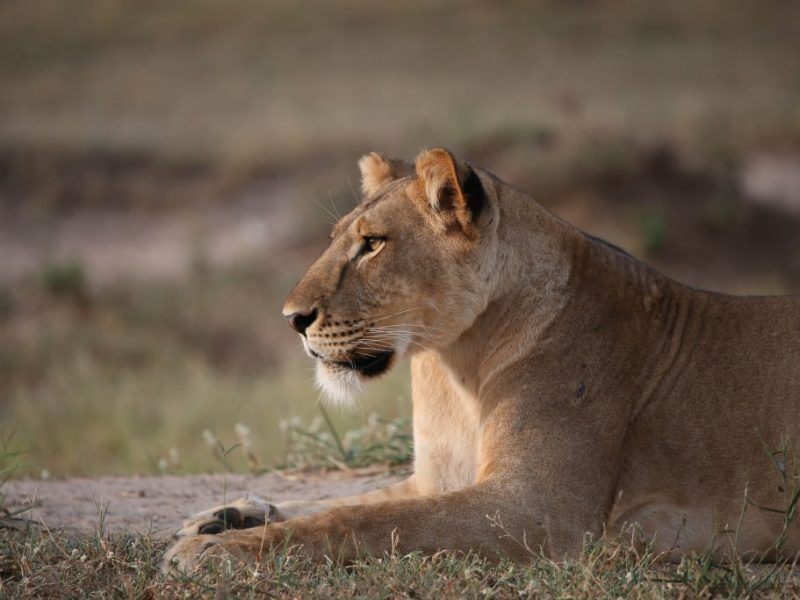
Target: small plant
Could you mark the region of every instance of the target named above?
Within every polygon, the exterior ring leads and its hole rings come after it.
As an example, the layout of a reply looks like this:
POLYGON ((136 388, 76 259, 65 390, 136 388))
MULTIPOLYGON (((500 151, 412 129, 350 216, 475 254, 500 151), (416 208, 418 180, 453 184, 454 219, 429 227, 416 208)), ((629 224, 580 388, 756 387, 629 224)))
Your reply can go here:
POLYGON ((233 446, 227 447, 218 439, 214 433, 207 429, 202 432, 202 436, 204 440, 217 460, 222 464, 226 471, 231 472, 235 472, 235 470, 228 460, 229 455, 235 450, 241 446, 241 443, 234 444, 233 446))
POLYGON ((370 465, 379 464, 394 466, 410 462, 413 457, 413 440, 408 419, 401 418, 386 420, 374 413, 369 416, 364 427, 349 431, 343 436, 339 435, 324 408, 320 406, 321 415, 316 417, 305 427, 297 417, 280 422, 280 428, 284 435, 286 450, 285 467, 296 468, 339 468, 348 469, 365 467, 370 465))
POLYGON ((171 447, 165 456, 159 458, 157 465, 160 472, 165 473, 170 473, 179 472, 182 466, 179 449, 175 447, 171 447))
POLYGON ((61 299, 82 302, 88 300, 88 287, 85 272, 81 264, 76 262, 51 263, 44 267, 40 275, 40 281, 43 288, 48 294, 61 299))
POLYGON ((663 247, 666 240, 666 223, 663 215, 654 209, 646 208, 638 211, 635 217, 637 226, 641 235, 644 246, 647 253, 651 254, 658 251, 663 247))
POLYGON ((20 466, 19 458, 23 453, 20 451, 15 451, 11 450, 12 435, 5 436, 0 433, 0 526, 4 519, 12 519, 27 511, 31 507, 14 510, 8 505, 6 496, 4 489, 6 482, 16 473, 20 466))
MULTIPOLYGON (((247 462, 247 468, 251 473, 258 474, 264 473, 269 470, 258 457, 253 448, 251 430, 242 423, 236 423, 233 429, 238 442, 229 447, 224 445, 222 441, 212 431, 207 429, 202 432, 202 437, 214 456, 228 472, 238 471, 228 459, 234 451, 241 449, 247 462)), ((177 448, 171 448, 165 457, 160 458, 158 465, 162 473, 176 470, 182 466, 177 448)))

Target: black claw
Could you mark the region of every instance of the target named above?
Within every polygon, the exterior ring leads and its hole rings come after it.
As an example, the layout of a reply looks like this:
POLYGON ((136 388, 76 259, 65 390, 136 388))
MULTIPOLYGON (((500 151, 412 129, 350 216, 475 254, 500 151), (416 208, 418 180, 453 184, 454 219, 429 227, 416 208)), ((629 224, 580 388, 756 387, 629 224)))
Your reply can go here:
POLYGON ((214 514, 214 517, 224 523, 226 529, 232 528, 235 529, 240 529, 242 526, 242 516, 239 510, 233 507, 226 507, 214 514))
POLYGON ((265 520, 263 519, 251 516, 246 516, 242 524, 242 528, 244 529, 257 527, 265 525, 265 520))
POLYGON ((204 525, 199 529, 199 534, 204 535, 210 535, 222 533, 225 529, 225 524, 222 520, 210 522, 204 525))

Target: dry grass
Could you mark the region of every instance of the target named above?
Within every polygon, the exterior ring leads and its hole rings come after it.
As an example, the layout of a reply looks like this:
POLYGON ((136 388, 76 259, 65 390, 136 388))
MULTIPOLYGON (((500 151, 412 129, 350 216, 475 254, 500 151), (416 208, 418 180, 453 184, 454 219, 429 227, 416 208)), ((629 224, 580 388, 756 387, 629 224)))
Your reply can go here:
MULTIPOLYGON (((14 519, 15 527, 5 527, 9 520, 0 520, 0 595, 5 598, 49 597, 206 598, 252 597, 389 598, 695 598, 800 598, 800 584, 793 561, 759 565, 735 557, 721 564, 705 553, 685 557, 678 565, 671 564, 645 546, 631 542, 637 535, 633 529, 617 540, 586 541, 579 556, 556 562, 532 549, 526 563, 516 564, 506 560, 488 561, 472 554, 441 552, 429 557, 419 553, 363 558, 344 566, 331 561, 318 564, 304 559, 301 549, 289 547, 267 552, 257 564, 239 562, 231 558, 214 559, 192 573, 161 574, 158 568, 169 541, 146 532, 120 531, 109 533, 104 528, 104 509, 99 506, 96 530, 82 533, 48 529, 14 519)), ((313 461, 322 456, 322 464, 338 464, 352 444, 329 444, 313 426, 310 430, 294 429, 293 456, 313 461)), ((787 532, 797 516, 799 493, 795 475, 775 465, 787 492, 784 518, 787 532)), ((407 439, 395 437, 397 432, 377 433, 374 423, 364 435, 374 445, 392 446, 392 440, 399 440, 408 452, 407 439)), ((4 448, 0 454, 0 473, 14 468, 16 457, 4 448)), ((353 465, 376 459, 385 461, 385 453, 355 455, 353 465)), ((499 519, 491 519, 499 535, 507 535, 499 519)), ((786 539, 781 533, 773 546, 779 549, 786 539)), ((5 516, 0 482, 0 518, 5 516)))
POLYGON ((32 528, 24 531, 0 530, 0 594, 4 597, 70 597, 185 598, 189 597, 374 598, 660 598, 762 597, 787 598, 800 596, 800 585, 791 567, 752 566, 742 564, 716 565, 706 556, 689 557, 678 566, 662 564, 648 551, 637 553, 621 545, 588 543, 579 558, 558 563, 534 554, 529 564, 515 565, 505 561, 493 565, 477 557, 442 553, 430 558, 416 554, 359 560, 346 567, 333 564, 310 564, 295 552, 284 550, 267 555, 258 567, 224 560, 210 565, 199 573, 165 577, 158 574, 158 562, 166 544, 147 535, 127 533, 108 535, 101 533, 79 537, 57 532, 44 533, 32 528))

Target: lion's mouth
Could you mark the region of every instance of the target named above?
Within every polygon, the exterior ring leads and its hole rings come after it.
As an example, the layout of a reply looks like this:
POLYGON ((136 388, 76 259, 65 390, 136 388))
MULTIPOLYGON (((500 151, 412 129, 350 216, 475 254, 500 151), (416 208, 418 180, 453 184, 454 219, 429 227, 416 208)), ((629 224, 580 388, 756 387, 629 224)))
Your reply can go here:
POLYGON ((387 351, 372 355, 355 356, 346 361, 336 361, 326 360, 321 357, 317 357, 332 365, 357 372, 364 376, 371 377, 380 375, 386 372, 390 368, 394 353, 393 351, 387 351))

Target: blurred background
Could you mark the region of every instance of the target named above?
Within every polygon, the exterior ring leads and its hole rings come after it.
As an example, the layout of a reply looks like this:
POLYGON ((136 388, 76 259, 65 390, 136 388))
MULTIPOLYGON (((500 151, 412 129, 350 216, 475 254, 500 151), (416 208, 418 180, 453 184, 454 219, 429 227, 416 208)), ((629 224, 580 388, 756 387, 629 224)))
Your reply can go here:
MULTIPOLYGON (((800 3, 788 0, 610 1, 370 1, 156 0, 4 0, 0 5, 0 431, 8 446, 24 451, 25 472, 34 476, 216 471, 225 467, 208 445, 246 442, 248 451, 227 457, 233 468, 284 463, 287 423, 307 423, 319 413, 311 365, 279 313, 284 297, 324 246, 332 222, 357 202, 357 157, 372 150, 412 159, 422 147, 442 145, 525 190, 553 211, 689 284, 718 291, 763 294, 800 292, 800 3)), ((390 420, 410 414, 407 365, 370 389, 352 411, 329 411, 339 434, 362 426, 373 411, 390 420)))

